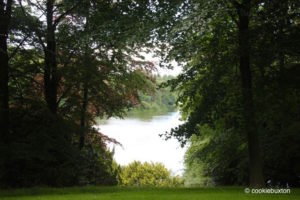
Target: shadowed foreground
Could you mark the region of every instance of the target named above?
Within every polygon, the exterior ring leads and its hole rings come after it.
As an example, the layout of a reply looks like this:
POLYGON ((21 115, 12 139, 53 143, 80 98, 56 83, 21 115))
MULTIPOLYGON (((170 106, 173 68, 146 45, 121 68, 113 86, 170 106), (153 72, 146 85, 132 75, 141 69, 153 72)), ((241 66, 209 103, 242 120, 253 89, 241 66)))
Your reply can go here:
POLYGON ((81 188, 71 188, 53 189, 49 188, 43 189, 39 188, 29 189, 7 190, 0 190, 0 200, 29 199, 48 200, 52 199, 65 200, 83 200, 87 199, 91 200, 95 199, 108 200, 133 200, 137 199, 154 200, 194 200, 203 199, 207 200, 211 199, 215 200, 220 199, 220 200, 249 199, 253 200, 256 199, 300 199, 300 189, 292 189, 290 194, 244 194, 244 188, 173 188, 169 189, 165 188, 155 189, 157 188, 133 188, 111 187, 83 187, 81 188))

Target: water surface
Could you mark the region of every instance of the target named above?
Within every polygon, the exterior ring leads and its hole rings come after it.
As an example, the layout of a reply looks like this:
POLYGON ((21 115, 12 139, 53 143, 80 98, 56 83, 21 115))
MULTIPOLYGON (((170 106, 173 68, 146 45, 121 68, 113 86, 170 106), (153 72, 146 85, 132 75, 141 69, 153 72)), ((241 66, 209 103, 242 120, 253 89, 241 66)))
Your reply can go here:
MULTIPOLYGON (((170 169, 176 174, 181 174, 183 170, 183 158, 185 150, 181 148, 177 140, 173 139, 166 141, 158 135, 166 132, 182 123, 179 119, 180 117, 179 112, 173 112, 165 115, 155 116, 150 119, 146 120, 131 118, 120 119, 112 118, 104 122, 100 123, 98 127, 101 132, 115 139, 121 143, 123 147, 115 146, 115 160, 121 165, 125 165, 135 160, 152 162, 160 162, 170 169)), ((111 149, 114 146, 110 145, 111 149)))

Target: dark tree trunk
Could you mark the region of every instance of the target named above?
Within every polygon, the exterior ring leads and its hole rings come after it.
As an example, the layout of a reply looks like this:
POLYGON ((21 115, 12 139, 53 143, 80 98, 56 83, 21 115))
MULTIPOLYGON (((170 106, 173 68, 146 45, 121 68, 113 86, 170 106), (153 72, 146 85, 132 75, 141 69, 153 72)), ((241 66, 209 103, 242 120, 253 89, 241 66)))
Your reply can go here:
MULTIPOLYGON (((0 128, 1 136, 4 135, 3 136, 7 135, 8 131, 8 121, 9 116, 8 103, 8 64, 7 43, 7 31, 3 28, 1 23, 0 32, 0 128)), ((0 20, 2 24, 4 22, 3 17, 4 16, 0 16, 0 20)), ((3 139, 2 136, 1 141, 3 139)))
MULTIPOLYGON (((88 78, 89 80, 88 73, 88 69, 91 63, 90 64, 90 59, 89 57, 90 53, 89 46, 89 42, 88 39, 85 43, 85 49, 83 68, 84 66, 83 73, 83 98, 81 112, 80 130, 79 149, 81 149, 84 147, 85 143, 86 132, 87 118, 86 118, 88 102, 88 91, 89 93, 88 86, 88 78)), ((86 17, 86 21, 85 30, 86 34, 89 34, 89 7, 88 5, 86 17)))
POLYGON ((58 80, 57 73, 56 52, 56 47, 55 32, 56 26, 53 22, 54 2, 54 0, 47 0, 46 8, 47 14, 46 13, 47 23, 47 31, 46 42, 47 44, 45 52, 45 59, 44 80, 44 89, 45 97, 47 104, 48 107, 53 114, 57 114, 57 94, 58 80))
POLYGON ((79 145, 79 149, 82 149, 84 147, 85 143, 86 124, 86 113, 88 102, 88 88, 86 83, 84 83, 83 90, 83 99, 81 111, 80 129, 80 136, 79 145))
POLYGON ((9 25, 11 16, 11 12, 12 0, 6 1, 6 6, 3 0, 0 0, 0 171, 0 184, 6 186, 12 185, 11 180, 12 174, 9 169, 11 164, 10 157, 11 148, 10 147, 9 121, 9 91, 8 87, 9 75, 9 66, 8 61, 9 61, 8 57, 7 40, 9 29, 9 25))
POLYGON ((8 79, 9 67, 8 62, 7 41, 9 24, 11 16, 11 9, 12 1, 8 0, 6 6, 3 0, 1 0, 0 3, 0 140, 1 142, 5 142, 8 136, 9 122, 9 109, 8 102, 9 96, 8 83, 8 79))
POLYGON ((262 168, 262 161, 260 151, 260 147, 257 126, 255 119, 255 114, 253 101, 252 86, 252 76, 250 68, 250 48, 249 37, 250 39, 249 30, 249 24, 250 4, 250 0, 243 0, 239 7, 238 11, 239 23, 239 42, 240 64, 240 69, 242 89, 243 101, 243 107, 245 126, 245 132, 247 133, 248 141, 249 160, 250 162, 249 168, 250 172, 250 187, 260 187, 264 186, 264 182, 262 168))

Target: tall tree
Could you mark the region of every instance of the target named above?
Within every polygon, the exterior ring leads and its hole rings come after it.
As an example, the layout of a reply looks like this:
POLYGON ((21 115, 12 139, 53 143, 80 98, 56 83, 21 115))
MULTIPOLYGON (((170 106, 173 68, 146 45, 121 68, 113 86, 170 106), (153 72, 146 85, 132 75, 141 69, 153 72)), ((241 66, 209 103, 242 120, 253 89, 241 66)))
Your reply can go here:
POLYGON ((48 107, 53 114, 57 114, 58 102, 58 89, 60 78, 58 75, 57 64, 57 42, 56 40, 57 28, 62 21, 80 4, 80 1, 64 1, 48 0, 41 2, 27 1, 27 6, 22 6, 22 0, 19 0, 19 3, 22 8, 24 14, 26 18, 31 18, 38 15, 45 16, 45 21, 44 18, 37 18, 37 22, 34 24, 38 25, 43 24, 39 27, 32 27, 44 52, 44 59, 45 63, 44 68, 44 96, 48 107), (33 9, 36 12, 32 12, 33 9))
POLYGON ((240 4, 236 1, 232 1, 237 11, 238 19, 237 23, 238 29, 239 60, 239 66, 241 79, 243 100, 243 109, 245 125, 244 130, 246 132, 248 139, 248 147, 250 163, 249 169, 250 171, 250 186, 255 187, 264 186, 264 181, 263 176, 261 154, 260 149, 260 145, 258 133, 258 128, 256 124, 255 117, 255 110, 253 100, 252 81, 252 77, 250 65, 250 52, 251 48, 250 41, 250 31, 249 27, 250 17, 250 11, 252 4, 251 0, 243 0, 240 4))
POLYGON ((176 80, 169 82, 174 88, 178 88, 181 92, 178 101, 182 103, 181 105, 184 115, 187 119, 187 123, 172 130, 170 136, 174 136, 183 142, 194 133, 198 133, 197 126, 199 124, 209 123, 213 127, 216 121, 224 116, 225 105, 235 109, 242 116, 237 116, 238 128, 243 127, 243 129, 237 131, 243 131, 247 137, 249 157, 249 181, 251 186, 255 187, 264 185, 262 166, 262 162, 260 150, 259 133, 256 116, 257 112, 254 99, 256 95, 253 88, 253 71, 257 64, 250 59, 256 60, 260 59, 260 55, 251 52, 251 49, 257 47, 250 42, 255 42, 251 33, 256 25, 262 23, 256 17, 268 2, 247 0, 235 1, 196 1, 191 0, 171 2, 160 1, 157 10, 161 24, 158 34, 162 37, 163 44, 169 52, 165 59, 170 60, 174 59, 181 63, 184 67, 184 73, 179 76, 176 80), (160 10, 165 7, 169 7, 178 11, 176 12, 165 12, 160 10), (235 95, 235 105, 231 104, 234 98, 229 95, 235 95), (238 85, 232 86, 231 83, 235 83, 238 85), (230 76, 231 82, 227 81, 230 76), (225 103, 231 102, 230 105, 225 103), (235 82, 239 79, 239 83, 235 82), (251 57, 255 55, 258 57, 251 57))
MULTIPOLYGON (((124 108, 129 108, 132 104, 131 99, 138 99, 138 91, 145 90, 152 84, 148 82, 146 70, 153 71, 151 62, 138 62, 132 57, 140 57, 139 52, 142 46, 148 46, 143 43, 149 36, 152 30, 145 24, 150 22, 149 18, 142 16, 148 8, 148 2, 117 2, 87 1, 76 9, 76 14, 69 20, 77 23, 74 27, 74 32, 68 36, 68 29, 64 31, 63 22, 61 27, 59 37, 60 41, 65 40, 75 48, 65 48, 65 43, 59 45, 59 51, 64 55, 72 55, 72 67, 66 68, 67 73, 62 77, 65 81, 65 91, 69 94, 62 99, 66 102, 72 101, 72 97, 76 96, 77 101, 72 103, 66 103, 61 105, 61 110, 66 109, 68 104, 79 113, 77 117, 80 124, 79 148, 82 149, 85 144, 85 139, 95 116, 102 117, 103 115, 110 116, 114 115, 121 116, 124 114, 124 108), (137 35, 133 34, 136 29, 140 31, 137 35), (143 24, 144 27, 137 26, 138 23, 143 24), (77 38, 75 39, 65 39, 69 37, 77 38)), ((66 27, 68 27, 68 20, 65 20, 66 27)))
MULTIPOLYGON (((44 50, 45 56, 44 82, 44 88, 45 98, 48 106, 52 113, 56 114, 58 105, 57 98, 57 94, 59 79, 57 72, 57 57, 56 36, 55 32, 59 24, 72 10, 76 8, 79 4, 77 1, 66 8, 59 14, 56 13, 57 10, 61 10, 58 8, 62 6, 64 7, 66 5, 62 5, 58 2, 54 0, 46 0, 46 20, 47 24, 46 35, 46 46, 44 50)), ((62 2, 63 4, 67 2, 62 2)))
POLYGON ((85 17, 86 23, 85 21, 84 33, 87 37, 86 38, 84 46, 84 59, 82 68, 83 67, 87 69, 83 70, 84 73, 83 76, 82 90, 83 90, 82 100, 80 122, 80 134, 79 147, 81 150, 84 146, 85 144, 85 140, 87 121, 89 120, 85 119, 88 117, 86 116, 88 105, 89 86, 88 82, 89 78, 88 68, 89 68, 91 64, 90 59, 91 51, 90 53, 90 48, 91 44, 89 42, 90 37, 88 37, 88 36, 90 32, 90 6, 90 1, 88 1, 87 4, 85 17))
POLYGON ((45 59, 44 80, 44 88, 45 98, 49 108, 53 113, 57 113, 57 92, 58 80, 57 71, 56 50, 56 43, 55 32, 58 21, 57 23, 54 19, 54 5, 55 1, 53 0, 47 0, 46 5, 46 15, 47 25, 46 40, 45 59))
POLYGON ((12 9, 13 0, 6 0, 8 1, 1 0, 0 3, 0 133, 0 139, 1 141, 5 140, 6 137, 8 133, 9 121, 9 108, 8 104, 9 94, 8 88, 9 66, 8 61, 9 59, 8 54, 7 41, 9 29, 10 19, 11 19, 12 9))

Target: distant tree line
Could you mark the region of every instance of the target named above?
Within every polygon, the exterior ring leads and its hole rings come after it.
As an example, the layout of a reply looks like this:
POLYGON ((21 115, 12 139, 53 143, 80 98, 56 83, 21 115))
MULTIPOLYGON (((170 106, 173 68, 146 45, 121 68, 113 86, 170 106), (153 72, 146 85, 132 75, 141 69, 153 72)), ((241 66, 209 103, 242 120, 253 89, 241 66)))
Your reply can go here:
POLYGON ((161 85, 165 83, 165 82, 174 78, 176 78, 172 76, 152 76, 155 81, 152 85, 152 90, 146 93, 144 92, 140 92, 138 96, 139 98, 139 102, 134 105, 133 107, 127 114, 129 117, 150 118, 154 115, 161 115, 166 114, 169 112, 173 112, 177 110, 176 100, 177 96, 176 92, 172 91, 170 87, 161 87, 161 85))

